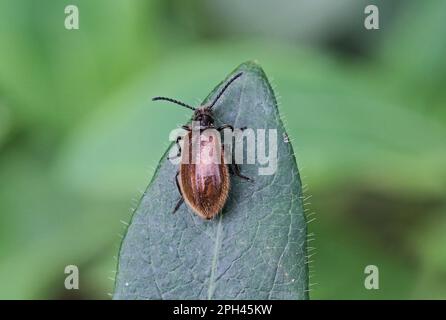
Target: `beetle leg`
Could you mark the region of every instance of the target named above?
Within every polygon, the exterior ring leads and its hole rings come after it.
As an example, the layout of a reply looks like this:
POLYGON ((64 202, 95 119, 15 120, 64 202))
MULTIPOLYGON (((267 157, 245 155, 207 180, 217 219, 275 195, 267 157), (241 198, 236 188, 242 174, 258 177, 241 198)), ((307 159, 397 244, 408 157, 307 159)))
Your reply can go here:
MULTIPOLYGON (((235 163, 235 159, 233 154, 232 157, 232 162, 228 164, 229 173, 235 175, 245 180, 252 182, 254 182, 254 180, 253 179, 243 175, 244 174, 241 174, 239 165, 235 163)), ((224 151, 224 144, 223 146, 223 153, 224 151)))
POLYGON ((178 201, 172 213, 173 214, 176 212, 183 203, 184 201, 185 200, 181 197, 178 201))
POLYGON ((183 196, 180 186, 178 179, 179 173, 179 172, 178 170, 175 176, 175 180, 178 191, 179 192, 181 197, 183 197, 183 196))
MULTIPOLYGON (((180 146, 179 141, 184 137, 182 136, 178 136, 175 143, 178 148, 178 150, 177 155, 171 158, 172 157, 167 157, 168 160, 173 159, 175 159, 181 156, 181 144, 180 146)), ((182 129, 189 131, 191 131, 191 130, 190 126, 186 125, 184 125, 183 124, 182 129)))
MULTIPOLYGON (((242 174, 241 174, 239 165, 235 163, 235 158, 233 153, 232 158, 232 162, 228 164, 229 173, 235 175, 245 180, 252 182, 254 182, 254 180, 242 174)), ((233 128, 231 127, 233 126, 228 125, 224 125, 221 127, 225 126, 233 128)), ((224 145, 223 144, 222 147, 224 153, 225 151, 224 145)), ((243 128, 240 129, 243 130, 247 128, 245 127, 243 128)), ((221 126, 219 129, 216 130, 220 130, 221 126)))
POLYGON ((174 157, 170 157, 168 156, 167 158, 168 160, 175 159, 181 156, 181 144, 180 146, 179 142, 182 138, 182 136, 178 136, 175 143, 178 148, 178 152, 177 153, 174 157))
POLYGON ((239 165, 235 163, 232 163, 230 167, 233 174, 245 180, 252 182, 254 182, 254 180, 253 179, 246 176, 242 174, 241 174, 239 165))
MULTIPOLYGON (((226 124, 224 124, 216 129, 219 131, 224 130, 224 129, 229 128, 233 131, 234 131, 234 127, 232 125, 226 124)), ((240 128, 238 128, 242 131, 243 131, 248 128, 245 126, 240 128)))
POLYGON ((189 125, 183 125, 181 128, 188 131, 191 131, 191 129, 189 125))
POLYGON ((179 171, 177 171, 175 178, 176 185, 180 194, 180 198, 175 207, 172 213, 175 213, 179 208, 184 201, 181 189, 178 181, 179 171))
POLYGON ((230 128, 232 132, 234 130, 233 126, 228 124, 224 124, 216 129, 219 131, 221 131, 227 128, 230 128))

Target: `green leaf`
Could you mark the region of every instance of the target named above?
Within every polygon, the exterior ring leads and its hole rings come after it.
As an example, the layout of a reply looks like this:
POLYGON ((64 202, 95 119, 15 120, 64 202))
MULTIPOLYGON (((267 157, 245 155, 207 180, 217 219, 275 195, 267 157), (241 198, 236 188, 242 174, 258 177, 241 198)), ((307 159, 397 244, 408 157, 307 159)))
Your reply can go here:
MULTIPOLYGON (((219 123, 229 123, 237 127, 246 126, 250 128, 277 129, 278 145, 277 171, 272 175, 257 175, 259 165, 241 165, 242 173, 255 178, 255 182, 251 183, 232 177, 230 195, 223 212, 213 220, 205 221, 194 214, 183 204, 175 214, 171 213, 180 196, 173 180, 178 169, 166 159, 166 151, 134 214, 120 251, 114 298, 119 299, 308 299, 308 274, 306 260, 306 225, 303 209, 301 182, 291 144, 284 138, 285 130, 280 119, 275 97, 263 71, 256 63, 248 62, 237 68, 229 77, 240 70, 244 75, 232 85, 215 108, 215 116, 219 123)), ((226 78, 209 96, 205 101, 209 101, 227 80, 226 78)))

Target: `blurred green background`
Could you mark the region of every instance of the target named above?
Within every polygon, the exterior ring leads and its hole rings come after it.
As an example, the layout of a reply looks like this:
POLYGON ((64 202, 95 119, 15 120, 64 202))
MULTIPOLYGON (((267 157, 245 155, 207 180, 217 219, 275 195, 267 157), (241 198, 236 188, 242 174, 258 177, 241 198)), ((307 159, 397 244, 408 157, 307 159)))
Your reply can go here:
POLYGON ((89 298, 110 299, 118 248, 133 206, 149 181, 157 162, 169 144, 168 132, 191 117, 188 110, 150 102, 152 95, 167 95, 196 104, 238 64, 254 58, 262 65, 276 90, 283 119, 292 139, 308 200, 307 210, 310 236, 311 299, 382 299, 446 298, 446 100, 446 39, 444 32, 446 1, 270 0, 191 0, 59 1, 1 0, 0 9, 0 298, 15 299, 89 298), (380 30, 368 31, 363 27, 366 4, 377 4, 380 10, 380 30), (64 267, 70 264, 78 265, 80 272, 80 290, 64 290, 64 267), (380 273, 380 290, 364 290, 364 267, 370 264, 378 265, 380 273), (64 29, 64 7, 69 4, 79 5, 80 30, 64 29))

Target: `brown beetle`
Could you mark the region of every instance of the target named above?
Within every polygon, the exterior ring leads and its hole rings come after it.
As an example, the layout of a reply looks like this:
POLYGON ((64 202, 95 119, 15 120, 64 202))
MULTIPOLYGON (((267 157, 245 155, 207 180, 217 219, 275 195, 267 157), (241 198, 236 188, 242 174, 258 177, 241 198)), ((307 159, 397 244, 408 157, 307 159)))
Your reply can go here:
POLYGON ((178 150, 177 158, 181 156, 180 168, 175 177, 175 181, 179 192, 181 196, 173 211, 175 213, 184 201, 196 214, 205 219, 211 219, 217 215, 222 209, 227 200, 230 187, 229 172, 249 181, 253 180, 241 174, 239 166, 233 161, 229 164, 225 164, 224 159, 224 149, 221 144, 219 139, 212 134, 203 134, 206 130, 215 129, 219 132, 225 129, 234 130, 233 125, 225 124, 217 128, 214 125, 214 120, 212 112, 212 108, 230 85, 234 81, 242 75, 242 71, 231 78, 228 82, 217 95, 211 104, 200 106, 196 108, 177 100, 165 97, 156 97, 152 99, 153 101, 160 100, 165 100, 185 107, 194 110, 194 115, 192 120, 199 123, 199 141, 193 141, 192 128, 188 124, 181 127, 189 132, 183 137, 178 137, 176 143, 178 150), (199 143, 198 153, 200 152, 197 163, 189 161, 198 155, 193 155, 193 143, 199 143), (184 149, 182 153, 179 141, 185 137, 184 149), (220 161, 216 161, 215 157, 221 157, 220 161), (207 139, 202 137, 207 136, 207 139))

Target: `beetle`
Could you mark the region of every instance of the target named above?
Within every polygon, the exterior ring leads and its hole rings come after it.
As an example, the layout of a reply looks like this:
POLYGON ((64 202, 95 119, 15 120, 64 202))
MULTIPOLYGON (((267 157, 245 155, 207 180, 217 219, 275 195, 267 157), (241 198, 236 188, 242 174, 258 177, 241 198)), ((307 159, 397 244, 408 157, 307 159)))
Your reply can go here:
MULTIPOLYGON (((208 220, 213 218, 223 209, 228 197, 230 186, 230 182, 229 173, 233 174, 245 180, 253 182, 252 179, 241 174, 239 166, 233 161, 226 165, 224 161, 224 149, 218 138, 210 134, 207 140, 205 138, 205 131, 211 129, 216 129, 218 133, 225 129, 235 130, 231 124, 224 124, 218 127, 214 126, 214 118, 212 109, 217 102, 232 83, 237 79, 243 75, 242 71, 230 78, 211 103, 207 105, 202 105, 196 108, 178 100, 166 97, 154 97, 152 101, 163 100, 194 110, 194 114, 192 120, 199 124, 199 159, 197 163, 190 163, 190 159, 196 156, 193 151, 197 152, 193 146, 193 142, 192 128, 189 124, 181 127, 188 131, 184 137, 179 136, 175 142, 178 148, 178 152, 176 157, 181 157, 180 167, 175 176, 175 182, 181 197, 172 212, 175 213, 184 202, 200 217, 208 220), (179 142, 185 137, 184 150, 182 151, 179 142), (217 157, 221 157, 219 161, 215 161, 217 157)), ((239 129, 244 130, 246 127, 239 129)))

